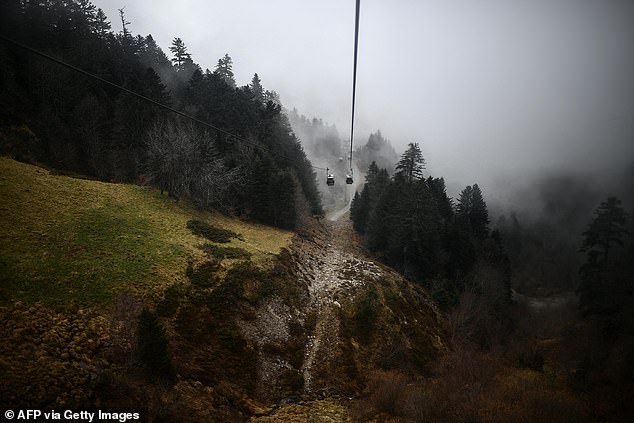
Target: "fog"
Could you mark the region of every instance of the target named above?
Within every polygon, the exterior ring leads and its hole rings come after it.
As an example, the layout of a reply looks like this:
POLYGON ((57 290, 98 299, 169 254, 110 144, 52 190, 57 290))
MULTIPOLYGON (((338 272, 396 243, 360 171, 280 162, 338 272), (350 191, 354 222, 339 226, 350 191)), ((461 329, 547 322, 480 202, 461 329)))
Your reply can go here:
MULTIPOLYGON (((634 164, 634 3, 630 0, 517 0, 397 1, 361 0, 357 110, 356 146, 366 142, 370 133, 379 129, 400 153, 408 142, 420 142, 431 175, 444 176, 451 196, 467 184, 478 183, 490 203, 500 204, 520 200, 517 194, 546 175, 565 174, 580 178, 600 191, 617 192, 623 169, 634 164)), ((173 37, 182 37, 197 64, 212 70, 221 56, 230 53, 238 85, 248 84, 257 71, 265 88, 277 91, 287 109, 297 108, 302 114, 335 124, 343 139, 349 134, 354 20, 354 1, 329 0, 309 1, 279 0, 262 1, 158 0, 92 0, 108 14, 115 31, 121 30, 117 9, 124 7, 133 34, 152 35, 166 53, 173 37)))

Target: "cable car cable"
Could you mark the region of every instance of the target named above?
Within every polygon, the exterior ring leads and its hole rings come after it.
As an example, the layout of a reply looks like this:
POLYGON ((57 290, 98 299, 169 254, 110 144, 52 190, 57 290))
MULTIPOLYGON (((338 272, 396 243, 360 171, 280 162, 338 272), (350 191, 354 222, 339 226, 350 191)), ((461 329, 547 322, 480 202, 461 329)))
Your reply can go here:
POLYGON ((358 40, 359 26, 360 0, 356 0, 355 17, 355 27, 354 50, 353 77, 352 103, 351 120, 350 152, 349 157, 349 164, 350 170, 352 173, 353 140, 354 133, 355 113, 356 87, 357 73, 358 40))
MULTIPOLYGON (((159 102, 115 83, 98 76, 87 71, 49 55, 12 39, 0 33, 0 38, 7 42, 60 65, 111 86, 159 107, 191 120, 201 125, 208 127, 238 140, 242 142, 268 152, 269 154, 292 161, 292 159, 284 155, 272 152, 268 147, 252 142, 190 115, 159 102)), ((315 169, 326 170, 326 168, 317 166, 310 164, 309 166, 315 169)))

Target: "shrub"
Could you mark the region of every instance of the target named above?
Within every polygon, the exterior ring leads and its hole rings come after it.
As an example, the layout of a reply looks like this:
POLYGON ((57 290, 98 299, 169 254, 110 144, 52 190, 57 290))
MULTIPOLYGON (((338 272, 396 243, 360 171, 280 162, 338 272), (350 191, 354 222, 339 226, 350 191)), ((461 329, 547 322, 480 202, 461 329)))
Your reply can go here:
POLYGON ((11 125, 0 130, 0 154, 7 154, 19 161, 27 163, 33 163, 37 161, 37 158, 42 156, 42 143, 34 133, 25 125, 17 126, 11 125))
POLYGON ((195 234, 203 237, 213 242, 224 243, 230 242, 232 238, 240 238, 240 235, 232 231, 216 227, 205 222, 197 220, 191 220, 187 222, 187 227, 195 234))
POLYGON ((250 259, 252 254, 242 248, 228 247, 224 247, 211 244, 207 243, 201 247, 202 250, 218 259, 250 259))
POLYGON ((218 315, 232 309, 234 309, 238 300, 243 297, 243 291, 242 284, 238 281, 231 280, 226 278, 221 284, 214 288, 212 292, 208 294, 206 303, 209 308, 214 314, 218 315))
POLYGON ((354 316, 354 320, 358 335, 361 340, 366 343, 369 342, 374 324, 377 318, 377 309, 379 305, 377 293, 375 289, 370 289, 360 302, 354 316))
POLYGON ((214 274, 218 267, 218 263, 212 261, 208 261, 203 263, 196 268, 195 268, 190 264, 187 269, 186 272, 187 277, 189 278, 192 284, 198 287, 205 288, 211 287, 214 283, 214 274))
POLYGON ((370 402, 376 410, 376 411, 386 413, 392 416, 396 416, 400 414, 401 408, 401 401, 408 389, 408 382, 406 377, 400 373, 392 371, 376 371, 369 376, 368 389, 370 393, 370 402))

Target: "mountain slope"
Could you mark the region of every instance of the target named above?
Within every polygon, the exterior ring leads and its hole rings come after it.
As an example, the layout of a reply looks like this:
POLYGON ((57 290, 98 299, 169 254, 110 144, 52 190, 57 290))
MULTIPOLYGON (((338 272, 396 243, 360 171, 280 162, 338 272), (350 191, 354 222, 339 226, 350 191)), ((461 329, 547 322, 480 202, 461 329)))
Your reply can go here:
POLYGON ((425 291, 411 284, 389 268, 373 261, 364 251, 345 216, 341 220, 307 222, 300 235, 200 211, 143 187, 102 183, 52 174, 44 169, 0 158, 0 192, 5 200, 0 218, 1 256, 0 336, 7 341, 0 349, 0 403, 15 407, 21 404, 40 407, 96 407, 139 411, 145 420, 242 421, 249 418, 279 421, 307 410, 341 422, 348 413, 341 396, 357 396, 375 369, 393 369, 418 375, 444 351, 442 320, 425 291), (141 353, 139 315, 144 306, 156 314, 163 335, 151 335, 164 340, 175 378, 150 373, 141 353), (210 242, 205 236, 226 235, 228 243, 210 242))
POLYGON ((184 272, 189 261, 199 262, 204 258, 201 239, 187 228, 188 221, 196 218, 241 234, 240 239, 232 239, 228 245, 245 249, 258 261, 265 261, 289 243, 292 233, 261 225, 245 224, 237 220, 199 211, 184 202, 176 203, 152 189, 132 185, 105 183, 56 175, 44 169, 0 157, 0 192, 3 202, 0 218, 0 270, 3 281, 0 293, 0 302, 15 300, 40 301, 52 304, 75 302, 85 305, 105 303, 117 293, 127 289, 151 296, 173 283, 186 281, 184 272))

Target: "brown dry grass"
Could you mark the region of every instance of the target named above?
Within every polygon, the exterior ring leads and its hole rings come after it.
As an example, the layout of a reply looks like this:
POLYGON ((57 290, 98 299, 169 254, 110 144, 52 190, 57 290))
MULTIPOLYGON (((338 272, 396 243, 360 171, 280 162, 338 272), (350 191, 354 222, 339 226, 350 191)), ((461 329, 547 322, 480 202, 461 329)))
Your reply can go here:
POLYGON ((581 400, 570 392, 565 385, 542 373, 502 365, 493 358, 481 353, 449 354, 446 370, 435 378, 424 380, 414 380, 394 371, 375 372, 370 379, 365 397, 354 408, 356 421, 389 421, 395 417, 398 421, 421 422, 515 422, 519 423, 548 422, 583 422, 589 420, 581 400))
POLYGON ((328 399, 324 400, 309 401, 297 404, 290 404, 282 407, 270 415, 258 417, 254 417, 249 421, 252 423, 271 423, 278 422, 301 423, 329 423, 346 422, 350 421, 345 405, 336 400, 328 399))

